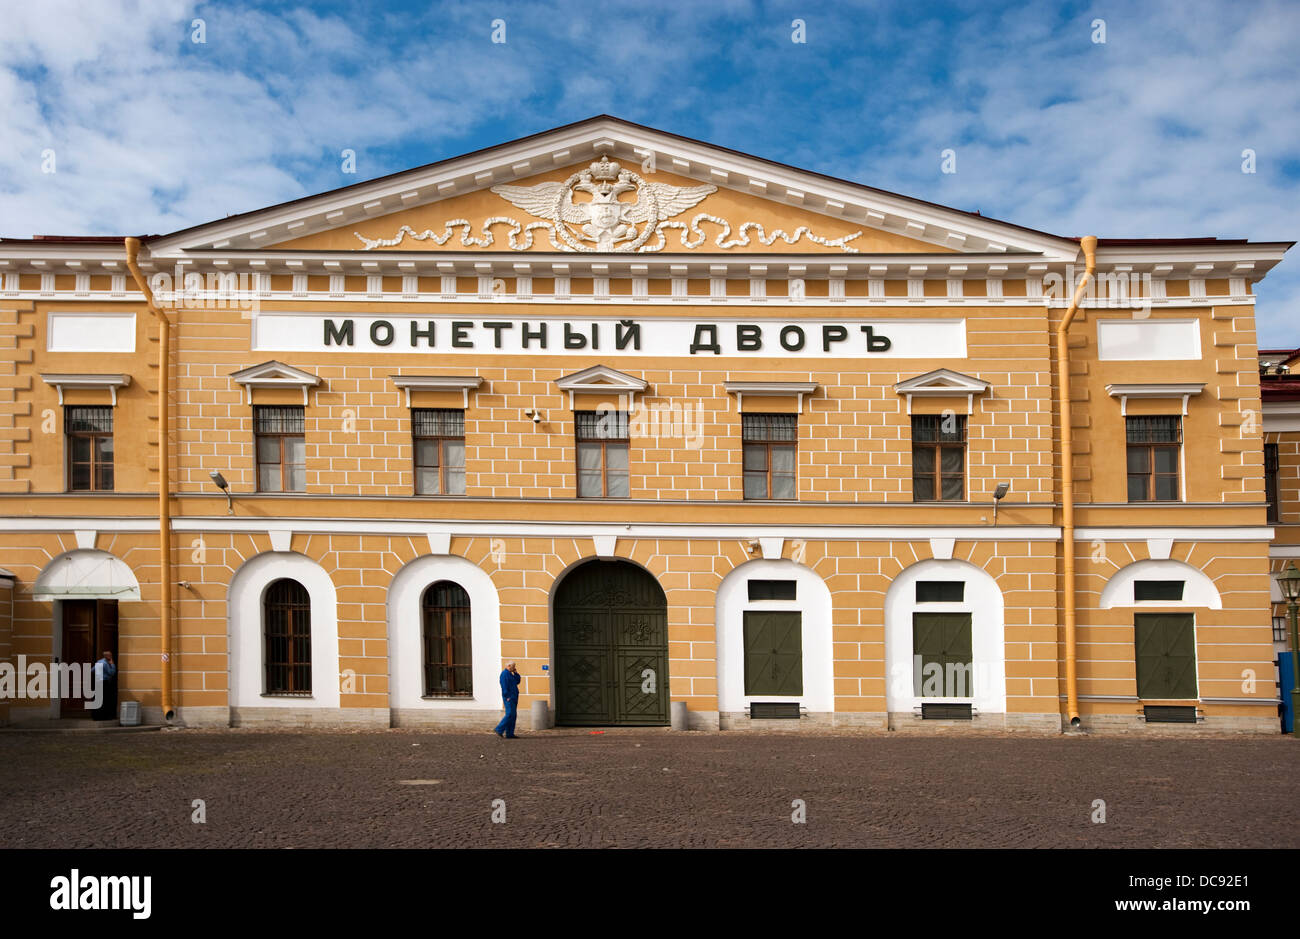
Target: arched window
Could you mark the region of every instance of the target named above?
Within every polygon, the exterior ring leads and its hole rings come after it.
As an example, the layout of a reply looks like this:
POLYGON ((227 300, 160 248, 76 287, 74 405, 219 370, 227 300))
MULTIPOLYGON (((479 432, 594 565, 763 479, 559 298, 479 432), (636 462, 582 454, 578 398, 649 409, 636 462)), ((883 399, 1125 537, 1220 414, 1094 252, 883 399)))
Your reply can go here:
POLYGON ((440 581, 427 588, 421 602, 424 654, 424 696, 472 696, 471 617, 469 596, 460 585, 448 581, 440 581))
POLYGON ((306 589, 297 580, 281 579, 274 582, 267 588, 264 599, 265 669, 265 694, 296 694, 309 695, 311 691, 311 659, 310 598, 306 589))

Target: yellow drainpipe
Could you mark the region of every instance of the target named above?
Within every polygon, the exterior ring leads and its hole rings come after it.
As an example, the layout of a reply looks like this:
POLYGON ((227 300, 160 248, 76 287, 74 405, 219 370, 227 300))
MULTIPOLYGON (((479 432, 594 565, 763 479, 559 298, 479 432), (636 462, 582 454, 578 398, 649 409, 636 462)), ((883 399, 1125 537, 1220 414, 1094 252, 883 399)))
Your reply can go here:
POLYGON ((153 294, 137 262, 140 243, 137 238, 127 237, 125 241, 127 267, 145 298, 150 312, 158 321, 160 328, 158 355, 159 388, 158 405, 159 497, 158 501, 160 582, 161 702, 164 720, 171 721, 174 715, 171 661, 172 629, 170 588, 172 583, 170 506, 169 501, 170 468, 168 391, 169 387, 169 350, 171 321, 155 302, 153 294))
POLYGON ((1095 254, 1098 238, 1086 235, 1081 242, 1085 258, 1085 269, 1069 306, 1056 331, 1056 342, 1059 402, 1058 407, 1061 423, 1063 553, 1065 656, 1068 719, 1070 727, 1077 728, 1080 724, 1078 701, 1076 636, 1075 541, 1071 410, 1068 330, 1075 316, 1088 284, 1096 268, 1095 254))

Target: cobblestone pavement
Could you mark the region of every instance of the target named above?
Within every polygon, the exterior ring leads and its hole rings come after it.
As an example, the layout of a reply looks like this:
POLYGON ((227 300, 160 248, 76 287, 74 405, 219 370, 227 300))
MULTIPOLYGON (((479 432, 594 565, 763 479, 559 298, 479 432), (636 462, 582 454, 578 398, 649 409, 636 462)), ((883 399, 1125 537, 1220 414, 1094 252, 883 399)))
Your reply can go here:
POLYGON ((405 730, 340 734, 186 730, 114 735, 0 734, 0 847, 90 848, 221 847, 1177 847, 1300 847, 1295 827, 1286 823, 1300 793, 1300 742, 1285 737, 1176 739, 976 737, 812 736, 624 731, 537 734, 506 742, 488 734, 431 734, 405 730), (793 800, 804 800, 806 824, 792 823, 793 800), (493 799, 505 802, 505 824, 492 823, 493 799), (206 824, 192 822, 195 799, 205 802, 206 824), (1105 800, 1106 823, 1092 822, 1097 799, 1105 800))

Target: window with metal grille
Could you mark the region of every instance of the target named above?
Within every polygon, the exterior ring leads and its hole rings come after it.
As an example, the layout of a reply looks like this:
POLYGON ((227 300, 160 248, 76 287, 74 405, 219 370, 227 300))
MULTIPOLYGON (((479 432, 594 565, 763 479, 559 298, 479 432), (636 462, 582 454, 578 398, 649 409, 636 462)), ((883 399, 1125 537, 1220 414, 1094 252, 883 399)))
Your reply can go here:
POLYGON ((67 487, 69 491, 111 491, 114 487, 113 444, 113 408, 108 406, 67 406, 65 410, 64 421, 67 461, 67 487))
POLYGON ((264 601, 265 669, 265 694, 309 695, 312 690, 311 657, 310 598, 306 588, 291 578, 274 581, 266 590, 264 601))
POLYGON ((1279 464, 1278 447, 1277 443, 1265 444, 1264 451, 1264 466, 1267 508, 1267 521, 1275 523, 1280 521, 1279 487, 1279 464))
POLYGON ((747 584, 749 601, 774 600, 787 600, 792 601, 796 599, 796 582, 792 580, 750 580, 747 584))
POLYGON ((948 414, 944 415, 913 415, 912 420, 912 472, 914 501, 965 501, 965 454, 967 438, 966 416, 962 415, 948 414))
POLYGON ((797 452, 797 416, 790 414, 742 414, 742 446, 744 499, 795 499, 797 495, 796 480, 797 452))
POLYGON ((412 414, 415 460, 416 493, 424 495, 465 495, 465 464, 464 411, 451 409, 413 409, 412 414))
POLYGON ((424 696, 472 696, 471 610, 468 594, 459 584, 441 580, 427 588, 421 601, 424 653, 424 696))
POLYGON ((1128 501, 1177 501, 1180 497, 1180 479, 1181 419, 1177 417, 1126 417, 1128 501))
POLYGON ((1134 584, 1134 598, 1135 602, 1150 601, 1182 601, 1185 581, 1179 580, 1136 580, 1134 584))
POLYGON ((575 412, 575 420, 578 496, 585 498, 625 498, 629 497, 628 414, 624 411, 602 410, 593 412, 575 412))
POLYGON ((916 602, 963 602, 964 596, 964 581, 917 581, 916 586, 916 602))
POLYGON ((304 408, 300 406, 254 406, 254 426, 259 492, 305 492, 305 463, 304 408))

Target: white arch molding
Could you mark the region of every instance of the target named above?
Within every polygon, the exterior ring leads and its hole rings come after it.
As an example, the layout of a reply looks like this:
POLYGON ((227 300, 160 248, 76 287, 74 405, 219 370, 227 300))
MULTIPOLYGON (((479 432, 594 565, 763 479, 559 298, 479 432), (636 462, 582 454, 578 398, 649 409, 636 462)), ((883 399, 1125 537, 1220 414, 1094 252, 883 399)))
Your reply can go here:
POLYGON ((831 713, 834 709, 832 622, 832 601, 829 589, 815 572, 790 560, 767 560, 755 559, 742 564, 728 573, 718 588, 715 620, 719 710, 724 713, 744 712, 751 702, 795 700, 810 713, 831 713), (803 693, 799 696, 751 696, 744 694, 744 646, 743 615, 746 610, 801 612, 802 632, 803 693), (755 579, 795 580, 796 584, 796 601, 748 601, 748 582, 755 579))
POLYGON ((970 702, 979 714, 1005 714, 1006 708, 1004 599, 993 576, 966 561, 929 559, 909 566, 894 579, 885 596, 885 652, 887 671, 886 697, 888 712, 910 712, 926 700, 970 702), (972 618, 972 694, 962 698, 931 699, 915 695, 912 616, 914 612, 969 612, 972 618), (921 580, 965 582, 962 603, 916 603, 916 583, 921 580))
POLYGON ((387 628, 389 657, 390 706, 396 708, 501 711, 501 694, 498 679, 502 663, 500 612, 497 589, 489 574, 468 560, 459 557, 426 555, 408 562, 395 575, 389 587, 387 603, 387 628), (438 581, 453 581, 465 590, 470 599, 473 696, 469 697, 423 698, 423 664, 421 600, 427 588, 438 581))
POLYGON ((1111 575, 1101 593, 1099 607, 1104 610, 1119 607, 1150 608, 1207 608, 1217 610, 1222 609, 1222 600, 1213 582, 1202 571, 1183 562, 1170 560, 1146 560, 1130 563, 1111 575), (1180 580, 1184 582, 1183 599, 1179 601, 1134 601, 1134 583, 1139 580, 1180 580))
POLYGON ((230 668, 230 704, 235 707, 336 708, 340 707, 340 684, 336 590, 328 574, 317 564, 303 555, 287 552, 265 552, 248 559, 232 577, 228 593, 230 668), (281 578, 294 579, 308 591, 311 607, 312 692, 310 696, 264 696, 264 655, 263 600, 267 587, 281 578))

